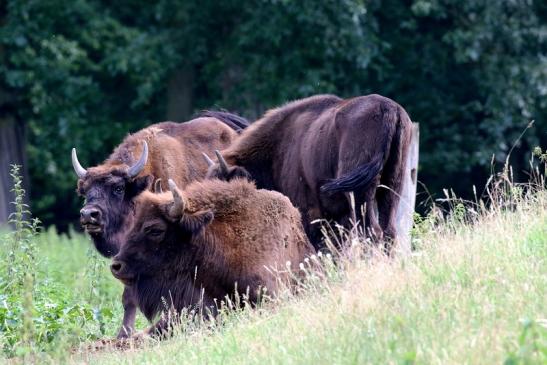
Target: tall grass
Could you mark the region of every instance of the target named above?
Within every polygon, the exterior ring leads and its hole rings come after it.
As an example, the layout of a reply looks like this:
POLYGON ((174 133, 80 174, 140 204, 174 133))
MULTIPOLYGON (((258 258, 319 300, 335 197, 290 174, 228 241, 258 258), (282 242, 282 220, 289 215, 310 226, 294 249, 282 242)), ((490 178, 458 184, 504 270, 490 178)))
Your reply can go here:
MULTIPOLYGON (((148 340, 125 352, 106 346, 97 351, 98 339, 113 338, 121 319, 121 285, 112 278, 107 267, 108 260, 98 257, 86 238, 78 234, 58 235, 53 229, 37 234, 37 224, 24 221, 26 206, 20 205, 20 222, 13 222, 16 229, 2 238, 0 250, 10 262, 0 264, 0 345, 4 356, 16 362, 55 363, 63 362, 119 364, 208 363, 238 363, 322 364, 345 363, 520 364, 542 364, 547 362, 547 198, 544 171, 534 168, 532 183, 524 185, 514 184, 510 168, 505 168, 488 182, 487 188, 472 201, 461 200, 448 190, 427 216, 416 218, 412 236, 414 251, 411 256, 386 257, 380 252, 362 249, 368 245, 359 228, 346 232, 347 249, 311 257, 299 267, 308 274, 295 289, 287 287, 276 296, 253 308, 230 302, 215 320, 189 313, 183 317, 174 337, 165 341, 148 340)), ((140 317, 136 327, 143 328, 147 323, 140 317)))
POLYGON ((72 361, 109 364, 230 363, 329 364, 345 363, 358 364, 496 364, 544 364, 547 360, 546 296, 547 292, 547 197, 544 191, 524 197, 512 210, 494 212, 470 223, 450 217, 421 236, 421 248, 410 257, 387 259, 380 256, 364 259, 360 256, 341 265, 333 264, 329 270, 317 271, 317 277, 307 283, 297 296, 286 290, 278 299, 255 310, 247 309, 227 314, 220 324, 186 329, 169 341, 148 343, 141 349, 122 353, 110 350, 94 353, 76 354, 72 361))
POLYGON ((150 341, 141 347, 122 354, 117 350, 107 349, 96 353, 84 351, 74 356, 73 361, 110 364, 219 363, 333 364, 340 363, 365 364, 495 364, 547 364, 547 215, 547 196, 544 173, 536 168, 531 183, 522 185, 513 182, 510 168, 505 168, 490 179, 484 193, 473 201, 461 200, 449 190, 428 215, 417 220, 413 233, 414 244, 417 248, 411 256, 387 258, 379 252, 362 250, 366 243, 358 228, 346 233, 347 249, 333 254, 312 257, 300 267, 309 274, 296 291, 287 289, 271 301, 257 308, 224 313, 219 320, 195 326, 195 321, 185 324, 176 336, 168 341, 150 341))
POLYGON ((0 252, 2 259, 0 263, 0 358, 39 359, 46 353, 66 356, 70 348, 82 342, 113 335, 121 319, 121 306, 118 299, 121 294, 121 285, 114 280, 106 268, 107 260, 98 257, 85 236, 72 232, 68 235, 58 235, 53 228, 44 232, 39 232, 39 220, 30 218, 30 213, 26 205, 18 166, 13 166, 11 172, 14 183, 14 212, 9 219, 12 230, 0 234, 0 252))
POLYGON ((423 235, 421 249, 411 257, 396 259, 353 260, 328 278, 316 280, 297 296, 285 292, 277 301, 257 310, 247 310, 230 315, 222 321, 222 326, 212 326, 182 333, 166 343, 151 343, 141 350, 121 354, 116 351, 79 355, 73 360, 104 364, 223 363, 331 364, 335 363, 376 364, 415 363, 438 364, 544 364, 547 360, 546 298, 547 294, 547 197, 543 194, 520 204, 514 210, 484 217, 473 224, 451 222, 446 226, 441 225, 423 235))

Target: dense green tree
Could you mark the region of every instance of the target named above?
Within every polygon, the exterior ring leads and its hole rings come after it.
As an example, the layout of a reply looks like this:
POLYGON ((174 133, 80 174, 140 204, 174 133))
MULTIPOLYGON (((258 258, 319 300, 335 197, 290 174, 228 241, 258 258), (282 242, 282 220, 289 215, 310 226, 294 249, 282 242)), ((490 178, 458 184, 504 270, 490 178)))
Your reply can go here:
POLYGON ((471 183, 480 184, 486 180, 492 155, 496 154, 498 162, 503 161, 512 145, 531 120, 536 120, 535 127, 527 132, 515 151, 512 163, 519 173, 525 168, 530 155, 530 146, 547 143, 547 15, 545 5, 541 1, 436 0, 432 1, 422 0, 410 1, 386 0, 376 14, 383 40, 391 45, 385 54, 387 62, 382 75, 374 82, 377 87, 403 104, 414 119, 421 122, 421 179, 435 191, 450 186, 469 192, 471 183))
POLYGON ((1 41, 6 50, 4 63, 0 67, 2 86, 12 97, 12 112, 19 123, 24 123, 29 131, 28 155, 32 186, 33 210, 48 223, 56 221, 63 223, 77 214, 77 198, 74 193, 75 180, 68 157, 72 146, 78 146, 83 160, 92 165, 107 157, 108 151, 129 130, 134 130, 156 119, 160 108, 156 104, 162 93, 166 70, 161 58, 168 58, 162 52, 168 49, 161 34, 146 31, 124 24, 112 14, 105 5, 95 1, 43 1, 10 1, 7 5, 7 12, 0 34, 1 41))
POLYGON ((535 119, 537 124, 525 134, 514 154, 517 169, 522 171, 531 146, 547 143, 547 27, 547 7, 542 1, 433 0, 313 1, 265 0, 229 1, 131 0, 120 2, 81 0, 70 2, 58 0, 8 0, 0 11, 0 110, 28 130, 28 154, 33 210, 48 223, 67 224, 77 215, 78 199, 74 193, 75 179, 69 162, 70 147, 77 146, 82 160, 89 165, 102 161, 126 133, 167 118, 183 121, 202 108, 220 107, 239 112, 253 120, 265 110, 285 101, 318 93, 335 93, 344 97, 375 92, 396 99, 421 126, 420 179, 434 191, 451 185, 463 191, 484 181, 493 153, 501 160, 529 121, 535 119))

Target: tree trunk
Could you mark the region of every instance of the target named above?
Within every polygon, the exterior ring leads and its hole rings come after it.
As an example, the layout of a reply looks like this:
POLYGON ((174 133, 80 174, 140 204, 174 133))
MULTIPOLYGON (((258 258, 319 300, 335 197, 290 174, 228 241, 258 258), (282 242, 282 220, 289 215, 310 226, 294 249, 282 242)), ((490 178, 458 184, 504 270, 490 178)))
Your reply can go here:
POLYGON ((12 191, 13 182, 10 173, 10 165, 15 164, 22 166, 21 172, 23 180, 23 186, 27 192, 25 202, 28 203, 28 186, 29 182, 26 165, 25 146, 25 128, 23 122, 17 122, 14 116, 7 114, 0 114, 0 227, 5 226, 9 218, 14 209, 13 205, 14 197, 12 191))
POLYGON ((174 72, 168 83, 167 96, 167 111, 166 115, 168 120, 181 122, 188 120, 192 113, 193 91, 193 69, 189 66, 182 66, 174 72))
MULTIPOLYGON (((25 196, 24 204, 28 204, 28 190, 29 182, 26 163, 25 144, 26 139, 24 122, 18 121, 15 114, 14 95, 4 85, 0 84, 0 228, 6 227, 10 215, 14 210, 14 205, 10 203, 14 201, 14 195, 12 191, 13 183, 10 173, 11 165, 16 164, 21 166, 20 174, 23 180, 23 187, 27 193, 25 196)), ((7 12, 6 4, 0 5, 0 26, 5 26, 5 19, 7 12)), ((0 43, 0 64, 6 64, 6 54, 4 46, 0 43)))
POLYGON ((413 123, 412 138, 407 164, 407 170, 404 177, 405 181, 403 187, 397 215, 398 246, 397 247, 398 251, 404 254, 409 254, 411 251, 411 231, 413 223, 413 218, 415 206, 417 183, 417 176, 419 153, 419 123, 413 123))

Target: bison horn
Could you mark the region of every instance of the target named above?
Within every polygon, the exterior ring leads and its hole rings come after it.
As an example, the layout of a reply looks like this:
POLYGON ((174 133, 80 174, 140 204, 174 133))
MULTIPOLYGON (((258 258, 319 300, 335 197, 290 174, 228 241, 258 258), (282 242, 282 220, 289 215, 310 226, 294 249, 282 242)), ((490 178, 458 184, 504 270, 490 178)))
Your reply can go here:
POLYGON ((215 163, 206 153, 202 152, 202 154, 206 161, 208 166, 210 167, 215 165, 215 163))
POLYGON ((146 164, 148 156, 148 146, 146 141, 142 141, 142 143, 143 149, 140 157, 136 164, 130 167, 128 171, 128 174, 130 178, 136 177, 144 168, 146 164))
POLYGON ((172 193, 173 197, 173 204, 170 209, 169 211, 169 215, 174 218, 181 217, 183 213, 184 209, 184 201, 175 183, 172 179, 169 179, 168 182, 169 188, 172 193))
POLYGON ((154 187, 154 192, 158 194, 163 193, 163 191, 161 185, 161 179, 157 179, 155 182, 154 187))
POLYGON ((78 177, 81 179, 85 178, 87 171, 86 169, 82 167, 78 160, 77 155, 76 149, 72 147, 72 164, 75 171, 78 177))
POLYGON ((222 173, 228 173, 228 165, 227 163, 221 154, 219 150, 216 150, 214 151, 218 159, 222 173))

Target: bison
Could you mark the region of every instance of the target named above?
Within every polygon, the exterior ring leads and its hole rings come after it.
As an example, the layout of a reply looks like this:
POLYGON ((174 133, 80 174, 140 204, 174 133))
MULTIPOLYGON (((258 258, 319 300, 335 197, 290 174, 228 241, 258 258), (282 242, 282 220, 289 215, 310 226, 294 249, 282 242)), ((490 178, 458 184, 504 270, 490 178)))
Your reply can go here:
POLYGON ((207 157, 210 168, 208 176, 228 180, 241 177, 248 177, 255 181, 258 187, 276 190, 288 196, 294 205, 299 208, 304 220, 305 229, 317 249, 323 245, 319 227, 310 223, 316 219, 333 220, 347 227, 351 225, 351 211, 350 192, 354 193, 357 218, 364 219, 368 234, 378 241, 386 237, 387 249, 396 238, 395 220, 411 138, 412 123, 406 111, 391 99, 378 95, 361 96, 345 100, 333 95, 319 95, 292 102, 279 108, 270 110, 260 119, 244 130, 229 147, 218 154, 219 162, 215 164, 207 157), (366 203, 365 218, 360 213, 360 207, 366 203), (374 208, 376 202, 378 210, 379 219, 374 208), (377 189, 380 183, 387 188, 377 189))
MULTIPOLYGON (((169 177, 181 186, 204 177, 207 171, 207 166, 199 152, 205 150, 211 152, 215 149, 227 147, 247 123, 244 119, 222 112, 207 112, 206 116, 184 123, 166 122, 155 124, 126 137, 103 164, 86 169, 82 167, 77 157, 76 150, 72 149, 72 161, 74 169, 79 178, 77 192, 87 200, 81 211, 80 223, 90 235, 97 250, 105 257, 111 257, 118 253, 118 236, 132 216, 134 198, 150 186, 152 181, 156 181, 156 186, 164 185, 169 177)), ((130 289, 126 288, 123 293, 124 319, 118 337, 127 337, 133 329, 136 311, 135 298, 130 289)))
MULTIPOLYGON (((286 197, 277 192, 257 189, 253 183, 245 179, 235 179, 230 182, 214 179, 191 183, 181 192, 173 181, 169 180, 170 192, 158 194, 146 191, 135 199, 135 217, 125 236, 119 252, 112 261, 111 270, 114 276, 135 291, 140 310, 150 321, 166 308, 177 313, 186 308, 215 314, 218 302, 231 295, 248 295, 249 303, 255 303, 262 287, 273 293, 278 287, 278 277, 272 274, 271 268, 285 269, 288 261, 294 268, 315 250, 304 233, 299 212, 286 197)), ((155 335, 165 335, 170 324, 165 315, 146 332, 155 335)))

